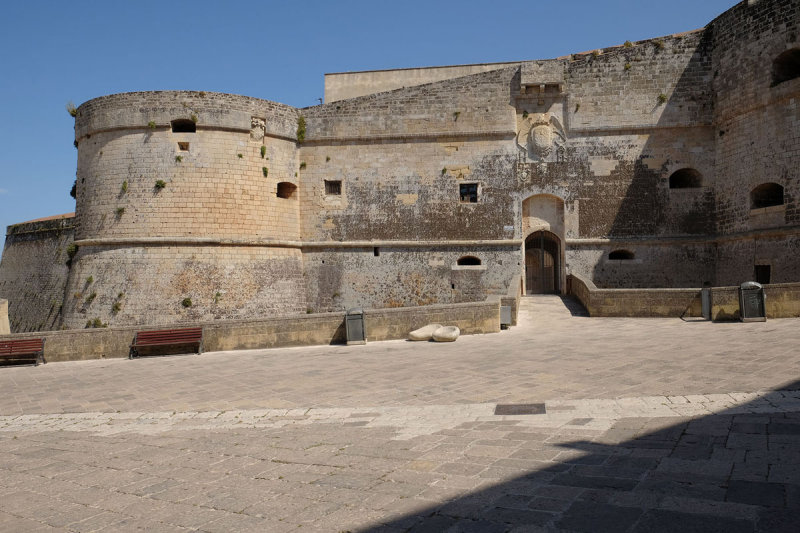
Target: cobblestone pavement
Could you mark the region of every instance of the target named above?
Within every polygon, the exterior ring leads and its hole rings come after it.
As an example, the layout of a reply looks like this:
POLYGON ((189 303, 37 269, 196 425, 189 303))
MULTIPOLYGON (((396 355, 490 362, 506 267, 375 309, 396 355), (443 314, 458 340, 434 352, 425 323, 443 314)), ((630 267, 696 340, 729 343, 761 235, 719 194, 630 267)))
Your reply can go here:
POLYGON ((207 354, 196 356, 77 362, 0 369, 0 531, 354 531, 796 531, 800 510, 800 325, 797 318, 746 324, 715 324, 663 319, 608 319, 573 316, 559 297, 524 298, 519 325, 501 334, 463 337, 453 344, 386 342, 354 347, 337 346, 207 354), (531 414, 502 415, 498 404, 512 404, 511 411, 529 406, 531 414))

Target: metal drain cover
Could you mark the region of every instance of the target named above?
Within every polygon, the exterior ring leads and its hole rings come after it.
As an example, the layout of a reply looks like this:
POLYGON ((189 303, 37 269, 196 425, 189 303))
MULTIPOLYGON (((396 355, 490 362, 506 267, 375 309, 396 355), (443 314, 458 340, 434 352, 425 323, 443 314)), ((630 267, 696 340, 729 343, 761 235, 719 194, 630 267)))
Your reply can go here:
POLYGON ((496 415, 527 415, 546 414, 545 405, 544 403, 539 403, 535 404, 497 404, 494 413, 496 415))

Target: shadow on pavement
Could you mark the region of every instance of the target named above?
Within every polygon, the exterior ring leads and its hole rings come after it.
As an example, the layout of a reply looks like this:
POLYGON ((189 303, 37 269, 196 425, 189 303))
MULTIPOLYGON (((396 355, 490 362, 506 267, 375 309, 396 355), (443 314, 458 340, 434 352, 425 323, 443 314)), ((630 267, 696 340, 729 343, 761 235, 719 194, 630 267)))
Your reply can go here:
MULTIPOLYGON (((576 452, 564 461, 540 463, 543 467, 451 501, 367 530, 371 532, 518 532, 563 530, 585 532, 658 532, 662 531, 777 532, 800 531, 800 401, 785 398, 780 392, 769 392, 750 402, 714 415, 698 418, 620 419, 614 427, 592 441, 581 440, 557 445, 576 452), (648 422, 662 426, 655 430, 643 431, 648 422)), ((526 461, 532 466, 537 458, 547 460, 541 452, 546 443, 533 440, 508 460, 509 466, 526 461)), ((783 389, 800 390, 800 380, 783 389)), ((462 429, 480 426, 480 421, 462 425, 462 429)), ((511 425, 510 431, 523 428, 511 425)))

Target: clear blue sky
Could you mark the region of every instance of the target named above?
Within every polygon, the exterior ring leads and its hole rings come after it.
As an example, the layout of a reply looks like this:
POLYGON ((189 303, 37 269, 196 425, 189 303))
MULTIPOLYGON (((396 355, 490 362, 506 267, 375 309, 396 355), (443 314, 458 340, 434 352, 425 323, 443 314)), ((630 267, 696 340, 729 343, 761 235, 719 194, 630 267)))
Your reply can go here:
POLYGON ((732 0, 531 0, 520 2, 496 2, 469 0, 407 0, 392 2, 377 0, 236 1, 232 2, 165 0, 46 1, 24 0, 4 3, 0 21, 0 101, 5 105, 0 133, 0 229, 17 222, 73 211, 75 202, 68 194, 75 176, 77 151, 73 148, 73 120, 64 109, 69 100, 78 105, 101 95, 128 91, 186 89, 226 92, 268 99, 300 107, 315 105, 324 93, 323 73, 425 66, 544 59, 699 28, 736 3, 732 0))

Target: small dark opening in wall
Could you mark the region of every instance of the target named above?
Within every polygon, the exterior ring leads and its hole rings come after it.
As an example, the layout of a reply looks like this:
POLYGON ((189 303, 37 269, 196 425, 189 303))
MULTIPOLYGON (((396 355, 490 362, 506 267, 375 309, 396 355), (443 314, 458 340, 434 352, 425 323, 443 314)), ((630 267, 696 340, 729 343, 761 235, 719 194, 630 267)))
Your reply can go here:
POLYGON ((171 122, 171 128, 173 133, 196 133, 196 123, 191 120, 187 119, 177 119, 172 121, 171 122))
POLYGON ((702 174, 697 170, 690 168, 684 168, 673 173, 669 178, 669 189, 692 188, 697 188, 702 186, 702 174))
POLYGON ((775 86, 781 83, 800 77, 800 48, 794 48, 785 51, 776 57, 772 66, 772 82, 771 86, 775 86))
POLYGON ((466 183, 464 184, 460 184, 459 187, 460 203, 478 203, 478 183, 466 183))
POLYGON ((784 188, 780 185, 776 183, 766 183, 758 186, 752 190, 750 194, 751 198, 751 209, 755 209, 773 206, 782 205, 784 202, 784 188))
POLYGON ((453 284, 455 283, 451 284, 451 289, 454 290, 455 290, 455 284, 453 284))
POLYGON ((373 250, 373 255, 376 257, 380 256, 380 251, 379 247, 374 247, 373 250))
POLYGON ((771 265, 755 265, 754 272, 755 281, 761 284, 769 284, 771 277, 771 265))
POLYGON ((632 260, 635 258, 635 254, 628 250, 614 250, 609 253, 608 258, 611 260, 632 260))
POLYGON ((188 142, 178 142, 178 147, 180 151, 189 151, 190 143, 188 142))
POLYGON ((341 180, 324 180, 325 190, 325 195, 341 195, 342 185, 341 180))
POLYGON ((479 258, 472 256, 465 256, 457 259, 457 265, 462 266, 476 266, 481 265, 481 261, 479 258))
POLYGON ((285 199, 289 199, 294 198, 297 187, 296 185, 290 182, 279 182, 277 186, 277 197, 285 199))

